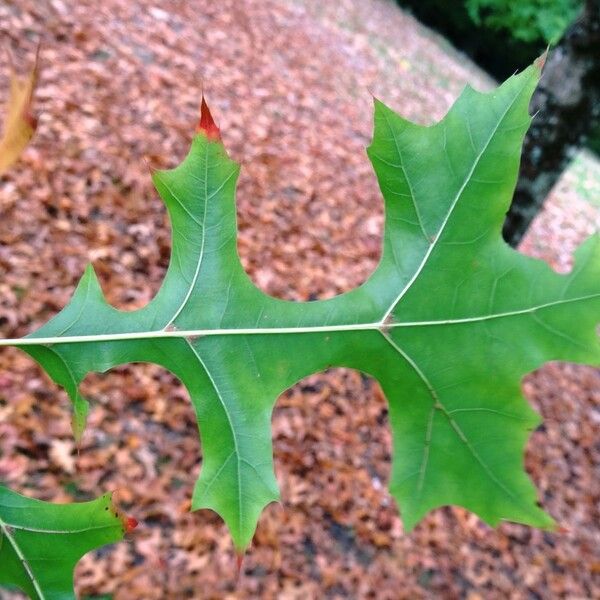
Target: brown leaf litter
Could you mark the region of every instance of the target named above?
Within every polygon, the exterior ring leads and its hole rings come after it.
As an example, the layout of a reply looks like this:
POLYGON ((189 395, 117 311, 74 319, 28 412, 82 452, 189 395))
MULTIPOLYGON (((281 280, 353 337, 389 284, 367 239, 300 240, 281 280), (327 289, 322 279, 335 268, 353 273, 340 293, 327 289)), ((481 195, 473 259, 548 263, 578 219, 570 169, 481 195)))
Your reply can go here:
MULTIPOLYGON (((43 68, 36 97, 40 120, 34 143, 0 183, 0 335, 26 335, 65 305, 87 261, 93 261, 109 300, 124 310, 144 305, 158 289, 169 257, 169 232, 163 207, 152 187, 146 164, 171 167, 181 159, 194 132, 202 83, 228 150, 244 164, 238 195, 239 247, 244 265, 259 287, 276 296, 300 300, 329 297, 360 284, 374 268, 381 248, 382 201, 364 151, 372 133, 372 92, 411 119, 426 123, 441 117, 466 81, 485 89, 493 83, 442 40, 385 0, 200 2, 131 0, 71 1, 10 0, 0 3, 0 32, 23 63, 31 59, 41 36, 43 68)), ((524 381, 526 396, 546 419, 529 443, 525 465, 539 489, 542 503, 564 528, 555 534, 506 523, 494 531, 460 508, 433 511, 409 536, 404 533, 397 509, 386 490, 391 448, 386 404, 377 384, 355 372, 339 369, 305 379, 279 398, 273 421, 276 466, 283 502, 266 510, 236 586, 234 549, 221 521, 209 511, 189 514, 189 499, 201 462, 195 420, 186 392, 165 370, 143 364, 88 377, 83 389, 94 404, 79 456, 71 443, 68 400, 23 353, 7 349, 0 353, 0 478, 18 490, 43 499, 67 501, 118 489, 117 502, 141 524, 126 542, 90 554, 78 565, 76 578, 79 594, 113 594, 115 599, 245 598, 512 599, 600 597, 600 373, 595 368, 550 364, 524 381)), ((559 185, 522 247, 564 270, 573 246, 598 226, 598 210, 580 198, 568 179, 559 185)), ((0 90, 7 89, 7 63, 1 62, 0 90)))

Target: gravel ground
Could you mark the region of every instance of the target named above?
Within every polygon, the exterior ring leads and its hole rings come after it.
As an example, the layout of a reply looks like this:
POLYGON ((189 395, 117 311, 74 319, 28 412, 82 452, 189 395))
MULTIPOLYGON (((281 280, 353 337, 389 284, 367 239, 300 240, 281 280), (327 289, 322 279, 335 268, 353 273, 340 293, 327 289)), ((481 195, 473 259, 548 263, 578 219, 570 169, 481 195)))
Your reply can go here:
MULTIPOLYGON (((0 336, 25 335, 64 306, 87 262, 93 261, 109 300, 118 308, 133 309, 145 304, 157 290, 169 257, 169 231, 164 209, 151 186, 147 165, 174 166, 183 156, 193 132, 201 86, 208 97, 230 153, 244 165, 238 193, 239 247, 244 265, 258 286, 274 296, 301 300, 330 297, 364 282, 380 257, 382 202, 364 150, 372 130, 372 93, 411 119, 425 124, 441 117, 466 82, 485 90, 494 83, 445 42, 384 0, 202 2, 125 0, 81 1, 0 0, 0 31, 25 65, 41 35, 43 69, 38 95, 40 129, 19 165, 0 180, 0 336)), ((397 508, 386 491, 391 447, 385 400, 376 384, 355 372, 339 369, 305 379, 279 398, 273 422, 276 469, 284 501, 266 510, 238 582, 232 544, 221 521, 209 511, 189 514, 189 497, 202 460, 194 417, 186 392, 166 371, 139 364, 86 378, 83 389, 94 405, 80 453, 74 451, 67 400, 26 356, 10 349, 0 352, 0 480, 29 495, 60 501, 84 499, 115 488, 120 505, 142 522, 128 541, 87 556, 76 569, 77 590, 82 594, 112 594, 115 599, 214 598, 354 598, 579 599, 600 597, 600 371, 587 367, 552 363, 524 380, 525 395, 546 420, 529 442, 525 463, 539 490, 542 503, 562 526, 555 534, 508 523, 492 530, 462 508, 435 510, 411 534, 405 535, 397 508)), ((557 270, 569 269, 571 252, 587 234, 600 229, 598 162, 584 154, 563 178, 525 240, 521 250, 549 261, 557 270)), ((6 89, 6 63, 1 63, 0 91, 6 89)))

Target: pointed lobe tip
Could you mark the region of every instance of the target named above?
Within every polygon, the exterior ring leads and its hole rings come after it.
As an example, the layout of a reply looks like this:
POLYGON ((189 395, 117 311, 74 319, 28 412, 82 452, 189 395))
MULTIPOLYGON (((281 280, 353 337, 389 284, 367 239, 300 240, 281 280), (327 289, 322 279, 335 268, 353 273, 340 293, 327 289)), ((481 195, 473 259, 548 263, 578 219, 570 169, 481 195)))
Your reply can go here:
POLYGON ((203 133, 210 141, 221 141, 221 136, 220 131, 213 118, 207 103, 203 95, 202 97, 200 111, 200 119, 196 129, 197 133, 203 133))
POLYGON ((243 552, 236 552, 236 575, 238 583, 241 577, 243 563, 245 555, 243 552))
POLYGON ((545 52, 536 59, 535 58, 534 65, 541 71, 542 71, 545 65, 548 55, 548 48, 545 52))
POLYGON ((124 524, 126 532, 126 533, 130 533, 137 527, 139 523, 138 522, 135 518, 131 517, 124 517, 124 524))

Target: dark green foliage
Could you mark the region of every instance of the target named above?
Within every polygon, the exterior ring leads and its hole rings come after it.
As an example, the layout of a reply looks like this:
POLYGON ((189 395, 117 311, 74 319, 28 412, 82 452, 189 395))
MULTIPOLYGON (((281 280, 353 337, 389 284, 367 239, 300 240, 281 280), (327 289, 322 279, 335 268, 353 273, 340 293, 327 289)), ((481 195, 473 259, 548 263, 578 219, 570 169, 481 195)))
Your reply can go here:
POLYGON ((476 25, 498 30, 505 30, 516 39, 528 42, 544 42, 548 44, 556 43, 563 33, 568 25, 576 16, 582 5, 581 0, 465 0, 468 14, 476 25))

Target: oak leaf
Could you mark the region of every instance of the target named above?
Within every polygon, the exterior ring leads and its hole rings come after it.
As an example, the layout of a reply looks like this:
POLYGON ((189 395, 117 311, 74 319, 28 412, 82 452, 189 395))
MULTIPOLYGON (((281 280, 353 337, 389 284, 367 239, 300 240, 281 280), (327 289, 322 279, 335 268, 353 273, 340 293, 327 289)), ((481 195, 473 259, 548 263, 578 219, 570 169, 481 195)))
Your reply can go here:
POLYGON ((527 108, 541 71, 537 63, 485 95, 467 87, 443 120, 431 127, 416 126, 376 101, 374 139, 368 150, 384 198, 386 215, 382 259, 370 278, 358 288, 331 299, 306 303, 287 302, 268 296, 251 283, 237 254, 235 189, 240 167, 229 158, 205 104, 188 156, 176 169, 153 172, 153 181, 168 210, 172 226, 172 258, 161 288, 150 304, 134 312, 122 312, 107 304, 92 266, 87 268, 69 305, 42 328, 23 339, 0 341, 26 350, 72 398, 77 433, 83 429, 87 407, 77 388, 89 371, 104 371, 123 363, 144 361, 159 364, 172 372, 187 386, 197 415, 203 447, 203 466, 193 493, 192 508, 212 508, 226 520, 238 551, 248 546, 264 506, 280 497, 272 466, 271 414, 279 393, 305 376, 332 366, 352 367, 378 379, 388 400, 394 452, 389 489, 399 504, 406 529, 410 529, 429 511, 442 505, 462 505, 493 525, 505 519, 542 527, 553 527, 553 520, 537 505, 535 489, 523 469, 523 447, 540 420, 521 395, 521 377, 550 359, 599 364, 600 346, 596 330, 600 315, 600 237, 593 236, 578 249, 572 273, 560 276, 542 262, 519 254, 504 242, 500 233, 517 178, 521 145, 531 119, 527 108))

